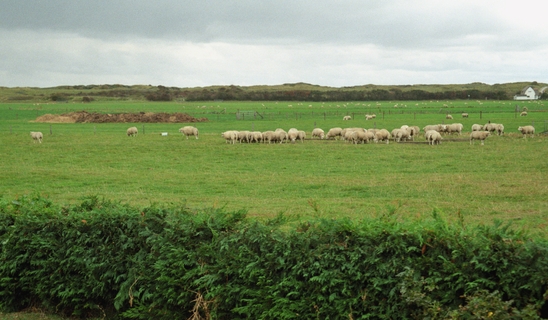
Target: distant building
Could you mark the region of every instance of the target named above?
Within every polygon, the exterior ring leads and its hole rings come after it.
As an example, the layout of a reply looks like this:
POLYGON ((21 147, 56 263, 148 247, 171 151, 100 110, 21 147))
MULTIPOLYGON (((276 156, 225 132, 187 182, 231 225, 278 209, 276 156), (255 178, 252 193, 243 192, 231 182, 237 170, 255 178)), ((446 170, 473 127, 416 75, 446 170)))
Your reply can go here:
POLYGON ((541 93, 539 93, 530 86, 527 86, 522 90, 520 94, 514 96, 514 100, 536 100, 540 98, 541 93))

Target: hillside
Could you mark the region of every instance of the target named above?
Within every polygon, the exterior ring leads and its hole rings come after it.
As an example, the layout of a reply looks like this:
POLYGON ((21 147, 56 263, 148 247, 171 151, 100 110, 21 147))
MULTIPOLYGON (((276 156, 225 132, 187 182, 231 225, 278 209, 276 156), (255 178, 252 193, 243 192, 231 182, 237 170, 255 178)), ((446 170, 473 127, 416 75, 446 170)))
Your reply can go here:
MULTIPOLYGON (((468 84, 427 84, 405 85, 377 85, 371 84, 348 87, 331 87, 302 83, 275 85, 239 86, 234 85, 185 88, 145 85, 124 85, 118 84, 62 86, 47 88, 23 87, 0 87, 0 102, 39 102, 52 101, 91 102, 96 100, 169 101, 238 100, 267 101, 369 101, 406 100, 433 100, 476 99, 509 100, 526 86, 530 85, 537 89, 547 86, 547 83, 527 82, 520 82, 488 85, 488 84, 476 82, 468 84)), ((546 100, 546 95, 541 98, 546 100)))

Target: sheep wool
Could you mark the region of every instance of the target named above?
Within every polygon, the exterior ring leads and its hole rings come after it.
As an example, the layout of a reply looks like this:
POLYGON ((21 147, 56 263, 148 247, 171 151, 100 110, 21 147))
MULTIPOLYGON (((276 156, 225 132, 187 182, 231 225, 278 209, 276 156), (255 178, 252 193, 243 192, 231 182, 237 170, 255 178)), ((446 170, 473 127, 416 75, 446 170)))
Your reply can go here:
POLYGON ((37 142, 42 143, 43 136, 42 132, 30 132, 30 134, 32 138, 34 143, 35 143, 37 142))

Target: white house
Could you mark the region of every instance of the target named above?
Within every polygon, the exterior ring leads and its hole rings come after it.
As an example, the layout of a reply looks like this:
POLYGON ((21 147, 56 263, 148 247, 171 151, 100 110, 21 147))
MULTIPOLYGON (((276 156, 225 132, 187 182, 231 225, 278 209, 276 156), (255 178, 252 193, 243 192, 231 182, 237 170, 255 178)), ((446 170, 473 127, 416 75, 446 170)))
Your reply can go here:
POLYGON ((514 96, 514 100, 535 100, 539 99, 540 95, 540 94, 535 91, 530 85, 522 90, 520 94, 514 96))

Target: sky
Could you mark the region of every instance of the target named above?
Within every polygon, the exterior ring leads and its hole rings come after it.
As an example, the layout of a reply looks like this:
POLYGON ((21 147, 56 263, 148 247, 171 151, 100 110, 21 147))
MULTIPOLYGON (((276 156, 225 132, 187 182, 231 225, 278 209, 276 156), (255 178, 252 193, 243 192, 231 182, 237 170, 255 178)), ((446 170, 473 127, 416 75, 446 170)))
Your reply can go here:
POLYGON ((548 2, 543 0, 317 0, 79 0, 0 0, 0 87, 52 87, 62 85, 118 84, 131 85, 144 84, 180 87, 273 85, 301 82, 334 87, 365 85, 458 84, 481 82, 490 84, 526 81, 548 82, 548 2))

